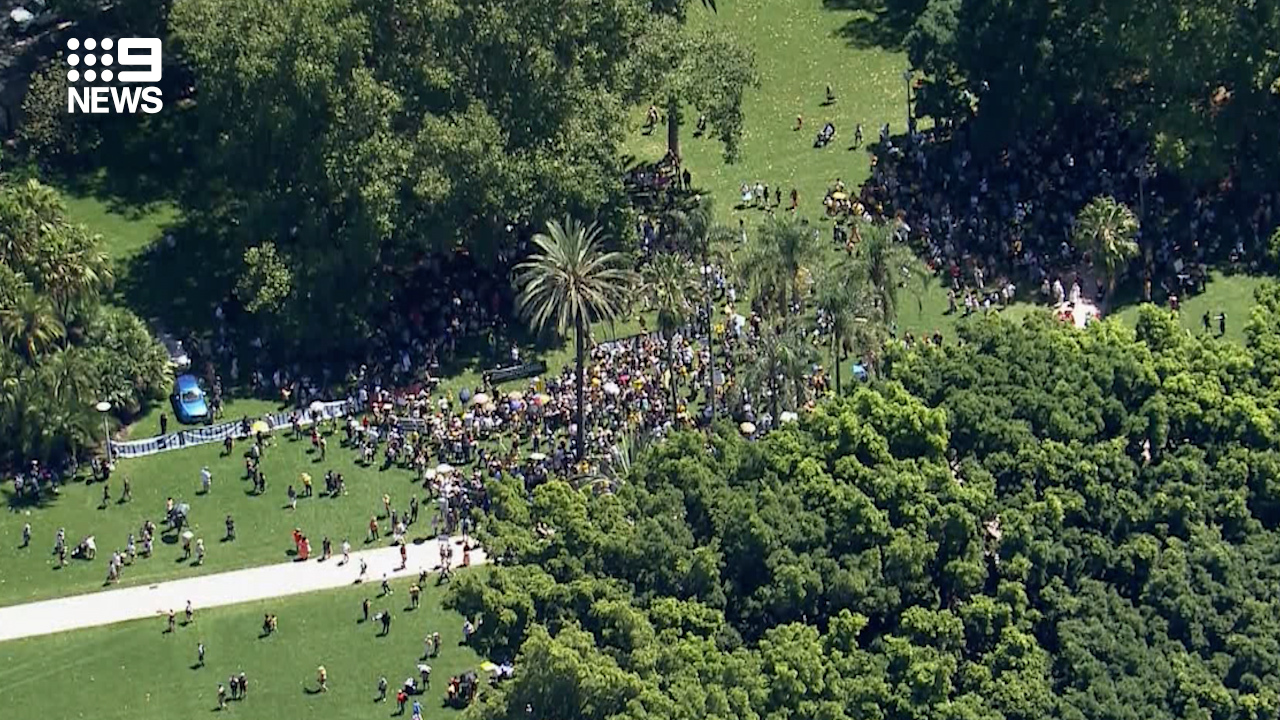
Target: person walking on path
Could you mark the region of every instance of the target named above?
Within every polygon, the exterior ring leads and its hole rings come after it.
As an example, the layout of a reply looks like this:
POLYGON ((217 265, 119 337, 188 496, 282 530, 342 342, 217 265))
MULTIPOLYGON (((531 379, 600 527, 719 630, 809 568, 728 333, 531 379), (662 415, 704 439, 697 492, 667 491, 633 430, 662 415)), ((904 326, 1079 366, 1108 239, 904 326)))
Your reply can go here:
POLYGON ((350 553, 351 547, 348 539, 344 538, 342 542, 342 551, 343 559, 341 564, 345 566, 350 560, 350 553))
POLYGON ((407 542, 402 542, 399 552, 401 560, 400 570, 403 570, 407 568, 407 542))

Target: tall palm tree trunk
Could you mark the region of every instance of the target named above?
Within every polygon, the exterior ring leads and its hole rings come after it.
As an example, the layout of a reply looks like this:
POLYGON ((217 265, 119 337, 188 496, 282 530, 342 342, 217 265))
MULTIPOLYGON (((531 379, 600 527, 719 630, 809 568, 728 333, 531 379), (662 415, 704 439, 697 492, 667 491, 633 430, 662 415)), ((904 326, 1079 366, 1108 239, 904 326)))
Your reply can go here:
MULTIPOLYGON (((710 408, 710 417, 714 422, 716 406, 715 357, 713 311, 711 299, 711 280, 709 272, 704 272, 704 302, 706 317, 707 347, 708 351, 709 389, 708 401, 710 408)), ((704 271, 708 269, 708 254, 709 236, 703 236, 702 261, 704 271)))
POLYGON ((669 388, 671 404, 670 413, 673 424, 677 421, 678 395, 676 373, 674 365, 674 354, 672 338, 674 333, 665 333, 666 337, 666 348, 665 348, 667 371, 669 374, 669 388))
POLYGON ((841 370, 842 360, 841 356, 842 338, 836 333, 833 337, 833 354, 835 386, 837 396, 842 395, 841 378, 841 370))
POLYGON ((582 319, 578 318, 575 323, 576 365, 576 420, 575 455, 576 460, 581 461, 585 453, 585 344, 584 329, 582 319))

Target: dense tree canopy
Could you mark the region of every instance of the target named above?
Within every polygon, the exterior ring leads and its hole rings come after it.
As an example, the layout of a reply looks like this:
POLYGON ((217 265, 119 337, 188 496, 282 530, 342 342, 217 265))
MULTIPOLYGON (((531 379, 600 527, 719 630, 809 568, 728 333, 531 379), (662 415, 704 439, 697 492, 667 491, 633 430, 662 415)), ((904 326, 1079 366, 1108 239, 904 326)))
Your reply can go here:
POLYGON ((165 396, 171 377, 168 355, 140 319, 130 312, 101 302, 113 279, 100 237, 66 219, 62 198, 52 189, 33 180, 20 183, 0 180, 0 432, 7 440, 0 444, 0 462, 55 458, 87 447, 101 426, 93 404, 106 399, 122 414, 136 413, 144 403, 165 396))
POLYGON ((485 531, 498 568, 454 580, 452 603, 481 620, 476 641, 493 656, 518 658, 518 676, 477 709, 482 717, 575 718, 1092 718, 1269 718, 1279 714, 1280 626, 1275 588, 1280 580, 1280 374, 1274 340, 1280 319, 1280 288, 1263 290, 1244 347, 1184 333, 1169 314, 1146 306, 1135 331, 1107 322, 1081 332, 1037 315, 1018 325, 998 319, 970 324, 960 345, 891 347, 879 380, 821 404, 812 414, 753 443, 726 427, 710 435, 683 432, 649 450, 614 493, 583 491, 553 480, 527 491, 518 478, 506 477, 494 487, 493 509, 485 531))
MULTIPOLYGON (((474 257, 510 252, 514 236, 566 212, 619 228, 623 204, 621 142, 627 129, 627 111, 663 88, 684 87, 678 77, 702 41, 681 25, 686 3, 642 0, 417 0, 390 5, 366 0, 191 0, 174 5, 170 25, 182 57, 195 73, 200 133, 197 163, 207 181, 190 203, 218 214, 243 249, 274 241, 289 275, 288 315, 319 320, 288 335, 316 349, 333 340, 335 327, 361 328, 370 309, 385 301, 387 272, 411 267, 422 254, 464 241, 474 257), (353 291, 338 295, 325 291, 340 284, 353 291), (654 47, 671 52, 658 64, 654 47)), ((707 107, 729 148, 741 132, 740 90, 730 78, 688 98, 707 107)), ((731 43, 720 36, 705 40, 721 47, 731 43)), ((259 307, 271 318, 275 305, 259 307)))
MULTIPOLYGON (((1012 2, 1008 0, 930 0, 920 11, 908 41, 912 63, 927 76, 920 96, 922 113, 960 120, 977 110, 979 135, 1001 144, 1016 133, 1051 126, 1083 108, 1104 108, 1125 118, 1126 124, 1151 142, 1164 166, 1181 169, 1196 180, 1219 179, 1232 171, 1244 181, 1258 184, 1280 176, 1280 165, 1271 149, 1280 141, 1280 8, 1273 3, 1238 3, 1231 0, 1097 3, 1012 2)), ((918 0, 899 0, 909 13, 920 7, 918 0)))

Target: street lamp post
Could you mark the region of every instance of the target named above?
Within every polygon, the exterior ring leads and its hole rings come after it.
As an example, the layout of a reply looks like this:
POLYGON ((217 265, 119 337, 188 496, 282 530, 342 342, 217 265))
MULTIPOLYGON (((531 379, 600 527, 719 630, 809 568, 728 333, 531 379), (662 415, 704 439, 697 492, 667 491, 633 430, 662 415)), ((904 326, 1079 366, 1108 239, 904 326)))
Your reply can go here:
POLYGON ((911 103, 911 84, 912 74, 909 68, 903 72, 904 82, 906 86, 906 109, 907 113, 906 120, 906 131, 909 136, 911 133, 912 118, 911 103))
POLYGON ((107 458, 108 462, 112 460, 111 443, 109 432, 107 415, 112 408, 111 402, 101 401, 95 405, 95 409, 103 416, 104 436, 106 442, 107 458))

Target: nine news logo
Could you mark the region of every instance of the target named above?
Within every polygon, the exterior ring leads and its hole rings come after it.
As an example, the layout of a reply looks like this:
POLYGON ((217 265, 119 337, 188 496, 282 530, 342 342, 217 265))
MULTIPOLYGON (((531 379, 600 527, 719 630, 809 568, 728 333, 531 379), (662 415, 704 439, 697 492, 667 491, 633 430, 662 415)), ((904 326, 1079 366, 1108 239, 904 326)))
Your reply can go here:
POLYGON ((66 75, 70 83, 79 83, 82 79, 86 84, 68 86, 68 113, 107 114, 134 114, 140 111, 153 115, 162 109, 161 89, 151 84, 160 82, 162 76, 161 55, 161 40, 157 38, 122 38, 117 41, 107 38, 98 41, 92 38, 81 40, 74 38, 67 40, 68 55, 65 59, 71 68, 66 75), (104 84, 115 80, 120 84, 97 86, 90 85, 100 79, 104 84), (83 47, 84 55, 77 54, 83 47), (129 83, 146 84, 141 86, 129 83))

